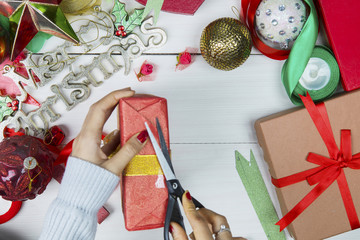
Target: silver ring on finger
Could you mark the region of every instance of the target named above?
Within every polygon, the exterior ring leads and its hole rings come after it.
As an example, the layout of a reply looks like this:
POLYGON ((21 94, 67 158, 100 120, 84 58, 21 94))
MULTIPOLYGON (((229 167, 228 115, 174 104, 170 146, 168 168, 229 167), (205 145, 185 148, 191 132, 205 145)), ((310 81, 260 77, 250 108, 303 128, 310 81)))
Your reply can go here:
POLYGON ((218 232, 214 233, 215 239, 222 233, 225 232, 229 232, 231 235, 231 231, 230 228, 226 227, 227 226, 223 224, 221 225, 220 226, 220 230, 218 232))

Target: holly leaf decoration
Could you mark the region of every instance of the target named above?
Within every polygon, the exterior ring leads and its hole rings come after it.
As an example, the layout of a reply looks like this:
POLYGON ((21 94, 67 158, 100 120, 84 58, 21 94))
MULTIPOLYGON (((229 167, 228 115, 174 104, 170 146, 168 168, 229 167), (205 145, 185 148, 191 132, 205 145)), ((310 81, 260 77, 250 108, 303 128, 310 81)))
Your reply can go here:
POLYGON ((8 103, 12 104, 12 99, 10 97, 6 96, 4 97, 0 96, 0 122, 5 118, 3 117, 8 116, 10 115, 14 112, 11 106, 9 108, 8 103))
POLYGON ((120 29, 118 28, 123 27, 122 31, 126 33, 127 34, 131 33, 135 28, 136 27, 141 25, 142 21, 142 17, 144 10, 145 9, 135 9, 133 13, 129 16, 125 9, 125 4, 120 2, 121 1, 115 1, 115 4, 112 13, 115 17, 115 25, 116 29, 120 29))

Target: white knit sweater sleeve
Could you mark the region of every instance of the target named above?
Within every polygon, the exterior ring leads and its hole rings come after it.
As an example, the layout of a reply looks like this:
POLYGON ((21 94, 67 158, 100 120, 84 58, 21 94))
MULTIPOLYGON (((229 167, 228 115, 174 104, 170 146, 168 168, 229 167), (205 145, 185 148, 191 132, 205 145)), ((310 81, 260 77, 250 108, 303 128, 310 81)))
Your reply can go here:
POLYGON ((43 240, 67 240, 65 239, 77 240, 84 239, 89 240, 95 238, 97 223, 97 213, 102 206, 108 199, 113 192, 119 182, 119 177, 112 173, 104 169, 89 162, 73 157, 69 157, 58 196, 51 205, 47 213, 40 239, 43 240))

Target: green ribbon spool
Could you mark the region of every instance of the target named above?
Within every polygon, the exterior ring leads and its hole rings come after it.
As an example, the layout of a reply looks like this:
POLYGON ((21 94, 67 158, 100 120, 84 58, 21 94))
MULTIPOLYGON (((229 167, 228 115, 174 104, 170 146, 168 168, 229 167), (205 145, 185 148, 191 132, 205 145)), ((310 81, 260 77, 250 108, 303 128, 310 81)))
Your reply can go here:
POLYGON ((298 105, 303 104, 298 94, 305 96, 307 91, 313 100, 314 101, 322 101, 331 96, 336 90, 338 86, 340 79, 340 73, 338 64, 330 49, 324 46, 316 46, 313 51, 308 64, 305 70, 291 96, 292 102, 298 105), (306 82, 302 81, 304 75, 306 75, 309 74, 310 81, 306 82), (318 76, 321 71, 329 76, 318 76), (324 64, 328 65, 325 68, 329 68, 324 70, 324 65, 324 64), (308 69, 312 67, 314 69, 308 69), (312 75, 314 75, 312 79, 312 75))
MULTIPOLYGON (((299 88, 299 82, 307 66, 309 61, 314 56, 315 52, 320 58, 325 57, 323 60, 328 62, 330 68, 333 66, 336 68, 331 59, 331 57, 327 58, 327 51, 330 52, 331 51, 323 47, 316 47, 315 51, 315 45, 318 33, 318 29, 319 25, 318 21, 318 17, 315 6, 312 0, 303 0, 308 6, 310 10, 309 15, 300 34, 295 41, 291 51, 288 58, 284 64, 282 70, 281 76, 283 84, 288 95, 291 101, 296 105, 303 105, 299 98, 298 93, 303 93, 304 89, 301 89, 301 85, 299 88), (317 50, 322 49, 324 50, 317 50)), ((329 89, 329 93, 327 94, 328 88, 326 85, 326 89, 321 90, 313 90, 311 96, 318 97, 316 100, 318 101, 322 100, 331 95, 335 90, 329 89)), ((330 77, 335 79, 335 76, 330 77)))

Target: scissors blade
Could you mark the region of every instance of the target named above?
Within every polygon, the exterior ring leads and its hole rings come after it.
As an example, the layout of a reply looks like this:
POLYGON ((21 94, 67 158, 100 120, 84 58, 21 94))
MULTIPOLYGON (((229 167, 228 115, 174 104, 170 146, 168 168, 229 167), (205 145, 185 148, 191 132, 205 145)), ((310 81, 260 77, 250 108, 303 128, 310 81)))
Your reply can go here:
POLYGON ((164 174, 167 181, 171 180, 175 180, 176 178, 167 161, 159 145, 156 140, 156 139, 147 123, 148 122, 145 122, 145 126, 149 135, 150 139, 155 151, 159 162, 164 174))
POLYGON ((170 156, 166 143, 161 127, 159 121, 157 117, 156 119, 156 127, 158 132, 160 143, 160 147, 171 169, 173 173, 175 173, 173 167, 170 156))

